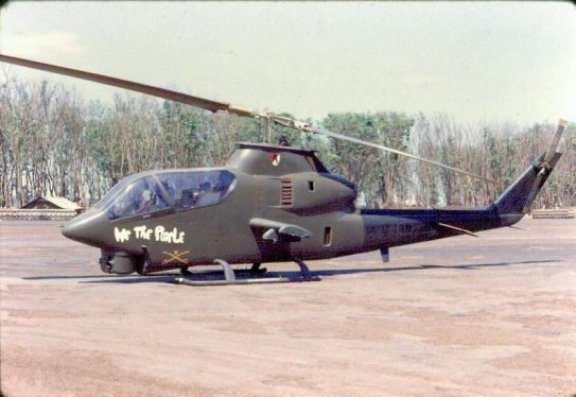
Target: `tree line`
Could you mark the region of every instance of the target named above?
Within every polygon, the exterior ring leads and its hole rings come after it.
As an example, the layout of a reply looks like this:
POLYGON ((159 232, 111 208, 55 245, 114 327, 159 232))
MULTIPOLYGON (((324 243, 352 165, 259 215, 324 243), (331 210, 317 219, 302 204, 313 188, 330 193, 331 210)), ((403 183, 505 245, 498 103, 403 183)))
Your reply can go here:
MULTIPOLYGON (((41 195, 62 196, 86 206, 96 203, 117 181, 127 175, 150 169, 201 167, 223 165, 237 141, 259 142, 266 135, 258 121, 226 114, 213 114, 180 104, 132 94, 117 95, 112 105, 86 101, 69 89, 46 82, 27 82, 8 75, 0 87, 0 207, 18 207, 41 195)), ((549 123, 538 123, 528 127, 519 127, 510 123, 484 123, 477 125, 465 125, 444 114, 409 114, 394 112, 330 114, 318 123, 321 128, 388 146, 490 178, 496 183, 488 183, 396 155, 350 143, 302 133, 276 126, 276 136, 284 135, 291 144, 315 150, 330 170, 353 181, 361 192, 359 200, 369 207, 444 206, 485 206, 523 171, 536 156, 547 149, 556 127, 549 123)), ((576 125, 570 124, 559 147, 564 155, 534 207, 576 206, 576 125)))

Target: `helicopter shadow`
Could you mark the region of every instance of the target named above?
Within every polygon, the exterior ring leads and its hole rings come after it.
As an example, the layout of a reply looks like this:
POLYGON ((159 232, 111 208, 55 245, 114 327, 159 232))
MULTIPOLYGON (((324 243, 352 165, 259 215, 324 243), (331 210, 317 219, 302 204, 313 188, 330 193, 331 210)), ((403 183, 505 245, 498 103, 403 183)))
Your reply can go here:
POLYGON ((148 276, 134 275, 129 276, 115 275, 89 275, 79 276, 65 275, 43 276, 38 276, 22 277, 23 280, 79 280, 80 283, 119 283, 152 282, 166 282, 168 277, 172 277, 173 278, 181 275, 178 273, 166 273, 164 274, 152 275, 148 276))
POLYGON ((114 276, 102 275, 52 275, 50 276, 33 276, 21 277, 21 279, 26 280, 62 280, 73 279, 71 280, 78 279, 100 279, 114 276))
POLYGON ((536 264, 551 263, 561 261, 557 259, 546 259, 544 260, 518 261, 514 262, 504 262, 490 263, 472 264, 450 265, 439 265, 425 264, 413 266, 400 267, 380 268, 356 269, 331 269, 312 272, 316 275, 323 276, 345 275, 348 274, 363 273, 380 272, 384 273, 391 272, 416 271, 421 270, 446 269, 467 270, 475 270, 484 268, 510 266, 517 265, 536 264))
MULTIPOLYGON (((511 262, 477 263, 454 265, 439 265, 425 264, 413 266, 384 268, 380 267, 374 268, 356 268, 313 270, 309 273, 313 277, 328 277, 345 275, 379 273, 421 271, 441 269, 452 270, 462 270, 469 271, 495 267, 502 267, 520 265, 530 265, 552 263, 562 261, 558 259, 545 259, 541 260, 519 261, 511 262)), ((81 283, 97 284, 108 283, 133 284, 144 283, 174 283, 176 277, 181 277, 181 273, 166 273, 157 275, 141 276, 61 276, 39 277, 29 277, 25 279, 79 279, 81 283)), ((285 278, 289 281, 302 281, 301 274, 299 271, 270 271, 258 276, 254 276, 245 270, 237 269, 236 276, 237 280, 258 279, 264 279, 285 278)), ((207 271, 196 272, 185 278, 191 281, 215 281, 223 279, 223 272, 218 270, 211 270, 207 271)))

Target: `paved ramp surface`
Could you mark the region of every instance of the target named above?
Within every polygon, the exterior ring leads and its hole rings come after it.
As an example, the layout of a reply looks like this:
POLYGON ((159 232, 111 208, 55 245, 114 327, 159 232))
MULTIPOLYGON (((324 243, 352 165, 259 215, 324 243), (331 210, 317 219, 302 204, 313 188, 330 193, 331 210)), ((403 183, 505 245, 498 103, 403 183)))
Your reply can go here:
MULTIPOLYGON (((481 233, 482 239, 465 236, 393 249, 391 263, 381 264, 377 253, 309 263, 312 270, 324 276, 322 282, 197 288, 175 285, 166 277, 107 276, 101 273, 97 264, 98 251, 62 238, 56 223, 28 222, 0 222, 1 387, 6 397, 37 396, 520 396, 573 396, 576 392, 576 220, 525 220, 518 225, 523 231, 510 228, 481 233)), ((296 269, 293 263, 267 266, 283 275, 296 269)))

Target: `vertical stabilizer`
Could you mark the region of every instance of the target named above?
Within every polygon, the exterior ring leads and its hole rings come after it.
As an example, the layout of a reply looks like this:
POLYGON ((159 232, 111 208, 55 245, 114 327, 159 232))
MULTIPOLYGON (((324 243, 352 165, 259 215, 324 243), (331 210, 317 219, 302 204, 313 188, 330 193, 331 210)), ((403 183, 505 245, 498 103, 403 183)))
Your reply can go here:
POLYGON ((543 154, 535 161, 526 170, 492 205, 489 209, 496 211, 500 214, 518 214, 525 213, 530 207, 541 189, 550 175, 562 154, 556 152, 557 147, 566 124, 566 120, 560 120, 557 131, 547 152, 543 154))
POLYGON ((502 193, 489 209, 495 210, 500 214, 515 214, 524 213, 531 205, 548 178, 556 164, 561 156, 561 153, 555 153, 547 162, 543 161, 547 158, 546 154, 541 155, 534 163, 530 165, 518 179, 502 193))

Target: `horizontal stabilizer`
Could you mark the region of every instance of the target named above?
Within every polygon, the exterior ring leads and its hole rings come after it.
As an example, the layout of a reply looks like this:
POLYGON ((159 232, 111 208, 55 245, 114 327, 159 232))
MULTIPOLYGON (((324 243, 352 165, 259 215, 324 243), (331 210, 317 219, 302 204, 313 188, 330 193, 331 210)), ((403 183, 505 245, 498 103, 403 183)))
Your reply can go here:
POLYGON ((466 229, 457 227, 455 226, 444 223, 438 223, 439 226, 447 228, 453 230, 469 235, 473 237, 480 237, 480 236, 466 229))

